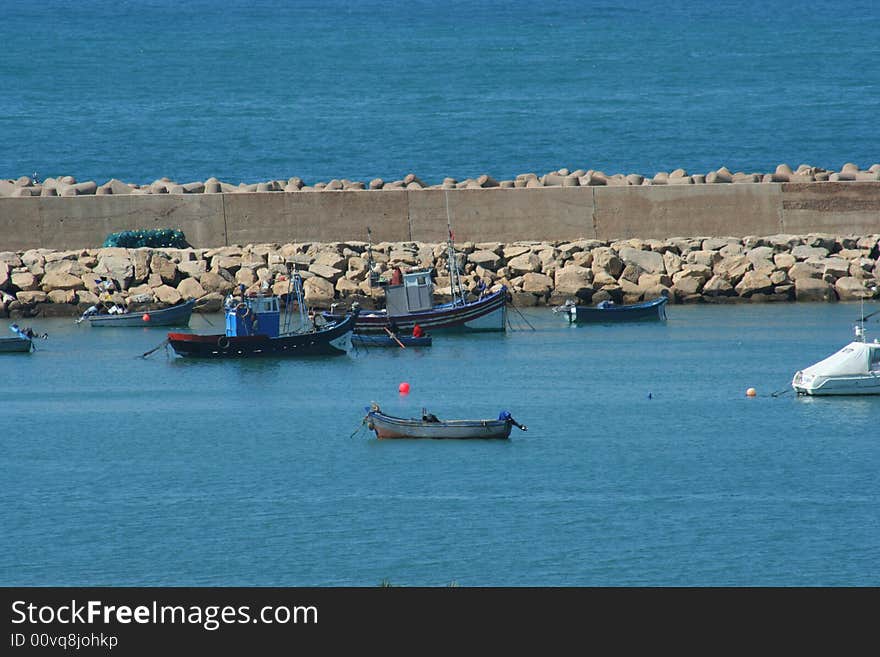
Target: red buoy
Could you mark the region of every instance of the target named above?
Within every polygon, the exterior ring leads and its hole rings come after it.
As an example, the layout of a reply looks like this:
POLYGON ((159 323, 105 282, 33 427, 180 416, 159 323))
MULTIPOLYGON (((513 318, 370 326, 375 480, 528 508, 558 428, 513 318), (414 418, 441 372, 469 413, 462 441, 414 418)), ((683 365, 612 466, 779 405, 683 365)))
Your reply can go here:
POLYGON ((408 394, 410 390, 410 386, 408 382, 401 382, 399 385, 399 390, 400 394, 404 394, 404 395, 408 394))
POLYGON ((142 317, 142 320, 145 322, 149 322, 151 318, 149 314, 148 313, 144 313, 142 317))

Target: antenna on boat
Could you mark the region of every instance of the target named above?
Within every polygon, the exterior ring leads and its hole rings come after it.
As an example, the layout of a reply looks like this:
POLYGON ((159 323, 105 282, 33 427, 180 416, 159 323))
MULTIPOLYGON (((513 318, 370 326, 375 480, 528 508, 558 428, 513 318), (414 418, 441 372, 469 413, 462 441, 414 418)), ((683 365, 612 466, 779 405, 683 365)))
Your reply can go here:
MULTIPOLYGON (((864 309, 864 297, 860 297, 860 317, 855 327, 855 332, 857 340, 864 342, 866 341, 865 334, 865 325, 868 319, 879 313, 880 313, 880 310, 874 311, 865 316, 864 309)), ((868 288, 873 292, 877 292, 877 286, 872 286, 868 288)))
POLYGON ((367 227, 368 244, 367 248, 368 262, 368 279, 370 288, 376 287, 378 284, 378 274, 374 269, 374 263, 372 251, 372 236, 370 226, 367 227))
POLYGON ((457 299, 463 306, 466 302, 462 284, 455 255, 454 238, 454 234, 451 227, 451 222, 448 198, 448 191, 444 191, 444 196, 446 209, 448 236, 447 244, 448 248, 447 262, 450 275, 450 286, 453 293, 453 298, 458 297, 457 299))

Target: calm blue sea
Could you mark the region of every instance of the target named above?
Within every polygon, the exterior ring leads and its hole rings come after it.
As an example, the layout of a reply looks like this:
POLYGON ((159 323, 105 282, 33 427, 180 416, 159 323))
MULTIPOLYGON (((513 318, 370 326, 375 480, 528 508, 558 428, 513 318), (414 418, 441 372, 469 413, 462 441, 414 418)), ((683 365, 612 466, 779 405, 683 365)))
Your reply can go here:
MULTIPOLYGON (((853 304, 670 306, 666 323, 616 326, 570 326, 547 309, 523 311, 534 332, 514 313, 515 330, 503 335, 437 336, 431 349, 375 350, 334 358, 283 361, 189 362, 160 350, 146 359, 138 357, 165 339, 162 329, 98 329, 61 319, 33 320, 33 327, 50 334, 34 354, 0 356, 0 472, 0 585, 378 585, 384 581, 402 586, 732 585, 880 585, 880 398, 798 398, 788 389, 792 374, 850 342, 859 307, 853 304), (441 417, 495 417, 504 408, 530 428, 506 441, 380 441, 360 430, 364 407, 373 400, 392 413, 418 416, 423 406, 441 417), (408 397, 397 393, 402 380, 412 385, 408 397)), ((191 330, 204 333, 220 327, 220 317, 193 317, 191 330)))
POLYGON ((148 182, 165 175, 182 183, 214 176, 235 183, 301 176, 309 183, 336 178, 396 180, 413 171, 428 183, 489 173, 500 179, 565 167, 650 175, 680 167, 699 174, 725 165, 734 171, 769 171, 782 162, 837 169, 850 160, 864 168, 880 160, 880 65, 880 5, 874 0, 852 0, 841 6, 823 1, 732 0, 728 3, 565 0, 355 2, 338 0, 44 0, 4 3, 0 29, 0 177, 73 175, 81 180, 148 182))

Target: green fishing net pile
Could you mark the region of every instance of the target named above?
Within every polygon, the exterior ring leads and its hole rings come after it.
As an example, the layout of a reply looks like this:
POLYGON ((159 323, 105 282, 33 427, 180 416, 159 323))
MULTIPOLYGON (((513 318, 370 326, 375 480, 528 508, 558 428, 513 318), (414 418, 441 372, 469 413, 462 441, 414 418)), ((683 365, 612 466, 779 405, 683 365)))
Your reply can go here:
POLYGON ((146 247, 187 248, 189 245, 182 231, 173 229, 143 229, 117 232, 109 234, 105 240, 103 247, 112 247, 133 248, 146 247))

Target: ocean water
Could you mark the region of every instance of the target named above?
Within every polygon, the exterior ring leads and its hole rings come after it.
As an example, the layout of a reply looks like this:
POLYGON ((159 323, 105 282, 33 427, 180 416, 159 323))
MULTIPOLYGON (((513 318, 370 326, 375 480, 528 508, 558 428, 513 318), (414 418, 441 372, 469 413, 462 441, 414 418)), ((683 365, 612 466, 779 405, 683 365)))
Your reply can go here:
POLYGON ((794 3, 736 0, 723 4, 637 0, 614 3, 572 0, 467 2, 460 0, 357 3, 337 0, 45 0, 39 3, 4 3, 0 31, 0 177, 74 175, 78 180, 149 182, 164 175, 183 183, 215 176, 232 183, 302 176, 308 184, 335 178, 395 180, 413 171, 428 183, 489 173, 499 179, 565 167, 651 175, 681 167, 698 174, 726 166, 733 170, 769 172, 782 162, 838 169, 848 161, 865 168, 880 160, 880 137, 875 124, 880 112, 880 69, 877 65, 880 6, 875 0, 851 0, 843 8, 815 0, 794 3))
MULTIPOLYGON (((160 351, 141 359, 166 336, 161 329, 97 329, 62 319, 32 320, 33 328, 50 334, 34 354, 0 356, 3 429, 0 433, 0 585, 129 585, 432 586, 711 585, 880 586, 880 441, 880 398, 799 398, 788 388, 792 374, 850 342, 859 305, 839 303, 669 307, 667 322, 612 326, 571 326, 547 309, 528 309, 510 316, 515 329, 503 334, 437 336, 430 349, 373 349, 335 358, 229 362, 191 362, 160 351), (379 441, 360 424, 371 400, 396 415, 419 415, 423 406, 441 417, 492 417, 508 409, 529 431, 514 430, 509 441, 379 441), (402 380, 412 387, 407 397, 397 393, 402 380)), ((218 316, 194 316, 190 330, 209 333, 222 325, 218 316)), ((880 326, 871 322, 868 337, 880 337, 880 326)))

